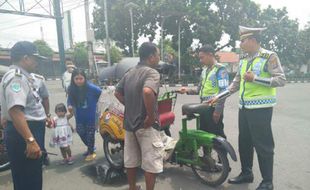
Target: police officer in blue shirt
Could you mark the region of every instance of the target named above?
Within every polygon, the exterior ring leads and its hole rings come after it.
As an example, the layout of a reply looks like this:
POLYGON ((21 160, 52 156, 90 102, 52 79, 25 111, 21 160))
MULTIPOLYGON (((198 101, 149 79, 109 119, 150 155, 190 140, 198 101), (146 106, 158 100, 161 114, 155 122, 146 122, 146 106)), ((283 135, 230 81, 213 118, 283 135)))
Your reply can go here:
POLYGON ((5 127, 6 137, 6 142, 9 158, 11 165, 12 176, 14 185, 14 190, 42 190, 42 162, 41 158, 44 141, 44 131, 46 116, 40 97, 36 89, 30 73, 35 71, 38 64, 44 57, 39 55, 36 47, 33 43, 26 41, 19 41, 11 48, 11 60, 13 64, 8 72, 3 76, 0 88, 0 94, 2 106, 2 115, 8 120, 6 129, 5 127))
MULTIPOLYGON (((197 89, 189 89, 182 87, 179 91, 182 93, 186 93, 190 95, 199 94, 201 102, 209 101, 207 100, 211 99, 220 92, 225 91, 228 86, 229 82, 229 77, 226 68, 222 65, 217 62, 215 56, 215 51, 213 47, 209 45, 205 45, 199 49, 199 56, 200 62, 204 67, 201 74, 200 82, 197 89)), ((200 114, 200 129, 204 130, 211 133, 221 136, 224 138, 226 138, 224 131, 223 114, 225 99, 223 99, 216 104, 217 105, 212 106, 203 113, 200 114)))

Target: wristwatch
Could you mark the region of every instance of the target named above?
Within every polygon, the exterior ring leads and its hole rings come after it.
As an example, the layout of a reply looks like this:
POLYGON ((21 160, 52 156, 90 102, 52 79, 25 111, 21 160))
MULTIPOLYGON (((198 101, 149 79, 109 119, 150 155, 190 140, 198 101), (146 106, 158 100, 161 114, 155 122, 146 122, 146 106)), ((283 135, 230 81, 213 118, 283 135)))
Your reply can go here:
POLYGON ((36 142, 35 141, 34 137, 30 137, 26 139, 26 143, 29 144, 34 143, 32 142, 36 142))
POLYGON ((51 114, 49 113, 46 115, 49 119, 51 116, 51 114))

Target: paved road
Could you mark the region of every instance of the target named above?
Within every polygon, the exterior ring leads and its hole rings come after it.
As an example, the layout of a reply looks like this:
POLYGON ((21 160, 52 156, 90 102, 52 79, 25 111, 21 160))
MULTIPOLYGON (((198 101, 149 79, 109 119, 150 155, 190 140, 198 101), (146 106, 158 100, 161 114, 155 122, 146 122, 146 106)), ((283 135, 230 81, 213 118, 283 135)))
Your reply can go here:
MULTIPOLYGON (((310 97, 310 83, 294 83, 278 89, 278 105, 274 108, 273 125, 273 130, 276 146, 275 153, 274 180, 275 190, 310 190, 310 150, 309 146, 310 132, 310 121, 309 117, 310 97)), ((52 164, 44 169, 44 190, 57 190, 61 189, 74 190, 82 190, 90 189, 94 190, 115 189, 127 189, 126 180, 122 179, 115 180, 113 184, 108 185, 101 182, 96 176, 95 166, 104 162, 104 156, 102 148, 102 139, 98 133, 96 139, 98 158, 95 162, 89 163, 84 162, 82 154, 86 149, 82 144, 77 134, 75 134, 72 149, 74 155, 76 159, 74 165, 70 166, 61 166, 57 163, 61 160, 61 155, 55 156, 51 156, 52 164)), ((160 174, 156 185, 156 189, 174 190, 185 190, 189 189, 204 190, 210 189, 227 190, 251 190, 256 188, 261 179, 257 163, 257 159, 254 162, 254 172, 255 178, 254 183, 246 185, 232 185, 225 183, 221 186, 217 188, 211 188, 200 183, 194 176, 190 169, 186 167, 181 168, 167 164, 164 173, 160 174)), ((229 140, 237 152, 237 139, 238 135, 237 124, 237 93, 227 100, 225 111, 225 131, 229 140)), ((65 95, 61 87, 60 81, 48 81, 48 85, 51 95, 51 112, 57 102, 65 102, 65 95)), ((177 118, 181 118, 181 114, 180 109, 182 104, 187 103, 198 102, 198 96, 179 95, 176 104, 175 111, 177 118)), ((13 189, 11 178, 10 171, 0 173, 0 190, 9 190, 13 189)), ((232 170, 228 177, 233 177, 239 173, 240 163, 230 160, 232 170)), ((177 133, 181 126, 181 121, 177 119, 172 129, 173 136, 177 138, 177 133)), ((144 188, 143 176, 141 172, 138 179, 144 188)), ((59 155, 59 150, 48 148, 48 151, 58 153, 59 155)), ((51 132, 47 131, 47 141, 51 132)))

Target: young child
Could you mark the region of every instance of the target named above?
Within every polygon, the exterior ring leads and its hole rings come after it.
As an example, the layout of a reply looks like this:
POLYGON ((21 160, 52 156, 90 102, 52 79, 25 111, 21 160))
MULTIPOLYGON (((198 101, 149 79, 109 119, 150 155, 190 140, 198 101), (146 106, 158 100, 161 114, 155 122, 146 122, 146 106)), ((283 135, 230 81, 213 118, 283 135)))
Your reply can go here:
POLYGON ((74 163, 73 160, 71 152, 70 146, 72 143, 72 133, 73 129, 70 127, 72 127, 69 123, 68 119, 72 118, 73 114, 71 112, 67 115, 67 110, 65 105, 62 103, 56 105, 55 110, 56 115, 57 115, 53 120, 52 124, 53 128, 53 132, 51 137, 50 144, 51 147, 60 147, 61 153, 64 159, 61 162, 61 164, 68 164, 70 165, 74 163))

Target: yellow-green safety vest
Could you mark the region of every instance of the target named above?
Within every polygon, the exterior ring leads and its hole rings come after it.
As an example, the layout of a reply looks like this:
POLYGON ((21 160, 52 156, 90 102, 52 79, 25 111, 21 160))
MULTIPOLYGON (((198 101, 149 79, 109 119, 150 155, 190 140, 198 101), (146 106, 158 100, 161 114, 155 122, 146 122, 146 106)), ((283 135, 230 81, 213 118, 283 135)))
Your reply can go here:
POLYGON ((271 78, 271 74, 265 71, 264 72, 264 68, 267 63, 271 53, 264 53, 263 56, 259 56, 254 59, 252 63, 245 59, 240 60, 241 67, 240 74, 241 77, 239 95, 239 104, 240 108, 243 107, 250 109, 262 108, 273 107, 276 103, 276 88, 266 86, 252 82, 247 82, 242 78, 247 71, 248 66, 248 71, 252 71, 256 76, 264 78, 271 78))
POLYGON ((201 87, 199 93, 201 100, 208 100, 213 97, 217 94, 219 93, 220 89, 218 85, 217 78, 217 74, 219 69, 224 67, 218 64, 217 65, 216 64, 208 74, 207 72, 207 68, 203 69, 201 76, 201 87))

